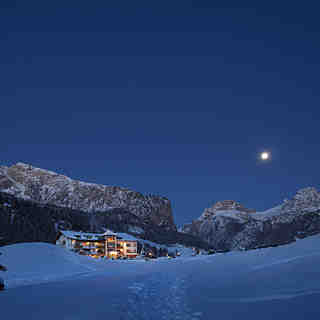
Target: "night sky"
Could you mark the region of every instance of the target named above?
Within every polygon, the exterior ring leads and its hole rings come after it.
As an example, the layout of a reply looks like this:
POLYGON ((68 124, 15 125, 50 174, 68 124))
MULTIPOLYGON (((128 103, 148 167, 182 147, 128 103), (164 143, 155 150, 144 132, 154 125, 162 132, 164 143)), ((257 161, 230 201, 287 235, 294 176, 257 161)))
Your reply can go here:
POLYGON ((290 198, 298 189, 308 186, 319 187, 320 179, 319 163, 320 159, 319 136, 320 101, 319 94, 320 23, 316 1, 304 2, 270 1, 194 1, 188 0, 136 1, 106 0, 86 1, 0 0, 0 139, 1 165, 10 165, 19 161, 62 173, 85 181, 131 188, 138 191, 166 196, 172 201, 176 224, 182 224, 198 217, 205 208, 220 200, 231 199, 241 202, 244 206, 261 210, 277 205, 285 198, 290 198), (266 149, 272 153, 271 161, 261 162, 257 156, 266 149))

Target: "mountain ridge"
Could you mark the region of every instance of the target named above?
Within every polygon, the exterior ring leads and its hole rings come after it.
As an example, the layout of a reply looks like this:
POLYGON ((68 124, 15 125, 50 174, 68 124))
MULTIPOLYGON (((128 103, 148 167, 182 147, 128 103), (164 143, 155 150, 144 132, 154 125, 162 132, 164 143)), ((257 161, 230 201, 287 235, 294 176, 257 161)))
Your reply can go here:
POLYGON ((112 227, 117 231, 143 230, 140 236, 153 241, 165 242, 180 241, 196 246, 211 248, 224 251, 235 250, 244 250, 284 244, 320 232, 320 194, 315 188, 310 187, 299 190, 292 198, 273 208, 260 212, 248 208, 233 200, 219 201, 209 208, 206 208, 199 218, 179 228, 179 233, 174 222, 170 199, 154 195, 144 195, 139 192, 125 188, 78 181, 52 171, 34 167, 24 163, 19 162, 11 167, 0 166, 0 212, 2 213, 0 233, 0 237, 7 238, 7 243, 25 240, 46 241, 52 241, 53 234, 61 227, 88 230, 99 230, 104 227, 112 227), (40 235, 32 228, 31 223, 40 226, 42 231, 40 235), (5 228, 16 234, 12 238, 5 228), (46 236, 46 226, 51 236, 46 236), (30 212, 30 208, 34 208, 36 213, 30 212), (19 237, 19 230, 24 235, 19 237), (40 218, 37 214, 44 215, 40 218))
POLYGON ((76 210, 84 211, 89 213, 96 212, 104 212, 116 209, 125 209, 154 225, 161 226, 169 230, 176 230, 172 213, 171 203, 167 198, 154 195, 145 195, 136 191, 116 186, 109 186, 98 184, 79 181, 55 172, 39 168, 20 162, 10 167, 0 166, 0 191, 7 193, 26 200, 30 200, 45 204, 51 204, 76 210))
POLYGON ((286 200, 280 205, 262 212, 257 212, 247 209, 240 204, 231 200, 219 201, 210 208, 205 209, 201 216, 190 224, 186 224, 181 227, 180 231, 199 237, 218 250, 234 250, 251 249, 259 247, 278 245, 293 242, 297 238, 305 237, 316 233, 320 233, 320 194, 313 186, 299 190, 292 199, 286 200))

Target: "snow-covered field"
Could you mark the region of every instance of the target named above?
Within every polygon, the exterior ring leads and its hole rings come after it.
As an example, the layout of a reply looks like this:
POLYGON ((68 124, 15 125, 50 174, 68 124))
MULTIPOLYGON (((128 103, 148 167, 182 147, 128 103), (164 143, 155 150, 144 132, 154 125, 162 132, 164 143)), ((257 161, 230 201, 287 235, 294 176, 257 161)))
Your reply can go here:
POLYGON ((320 315, 320 236, 314 236, 285 246, 248 251, 193 257, 186 255, 176 259, 169 259, 126 261, 99 261, 74 254, 56 246, 40 243, 19 244, 1 248, 0 263, 6 265, 9 271, 0 275, 5 276, 9 289, 0 293, 0 313, 2 319, 59 319, 63 320, 106 319, 150 320, 167 319, 205 320, 218 319, 257 319, 261 320, 280 319, 318 319, 320 315))
MULTIPOLYGON (((162 264, 168 262, 168 258, 160 258, 156 260, 151 260, 147 262, 143 259, 139 257, 134 260, 112 260, 94 259, 90 257, 79 255, 59 246, 46 243, 23 243, 2 247, 0 251, 3 255, 0 256, 0 263, 6 266, 8 271, 0 274, 5 281, 8 288, 13 288, 27 285, 45 283, 60 280, 69 280, 99 274, 99 273, 110 276, 123 276, 140 274, 144 274, 149 269, 153 270, 153 264, 158 263, 162 264)), ((169 251, 175 251, 176 248, 182 253, 185 259, 192 256, 192 250, 181 246, 168 247, 169 251)), ((155 244, 149 241, 144 241, 153 245, 155 244)))

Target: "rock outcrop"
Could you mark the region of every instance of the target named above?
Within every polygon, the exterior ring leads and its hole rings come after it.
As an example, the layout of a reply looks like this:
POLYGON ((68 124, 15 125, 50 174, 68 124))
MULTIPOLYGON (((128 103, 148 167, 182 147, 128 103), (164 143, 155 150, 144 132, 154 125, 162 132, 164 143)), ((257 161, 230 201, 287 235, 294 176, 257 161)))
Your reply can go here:
POLYGON ((170 201, 166 198, 153 195, 144 195, 138 192, 115 186, 107 186, 77 181, 65 176, 51 171, 40 169, 24 163, 18 163, 10 167, 0 166, 0 191, 25 200, 31 200, 43 204, 47 204, 83 211, 88 213, 109 212, 113 210, 120 209, 132 214, 145 223, 161 227, 166 230, 176 231, 176 227, 174 223, 170 201))
POLYGON ((239 203, 235 201, 231 200, 223 200, 225 201, 220 201, 216 203, 210 208, 206 208, 203 213, 200 217, 199 220, 204 220, 213 216, 213 215, 226 213, 227 214, 235 214, 240 213, 238 214, 245 213, 252 213, 256 212, 255 210, 246 208, 239 203))
POLYGON ((314 188, 307 188, 299 191, 291 200, 287 200, 282 204, 276 207, 263 212, 257 212, 245 208, 240 204, 234 201, 229 200, 216 203, 213 207, 206 209, 202 215, 195 221, 182 227, 182 232, 196 236, 206 241, 216 250, 221 251, 250 249, 278 245, 292 242, 299 238, 305 237, 316 233, 320 233, 320 193, 314 188))

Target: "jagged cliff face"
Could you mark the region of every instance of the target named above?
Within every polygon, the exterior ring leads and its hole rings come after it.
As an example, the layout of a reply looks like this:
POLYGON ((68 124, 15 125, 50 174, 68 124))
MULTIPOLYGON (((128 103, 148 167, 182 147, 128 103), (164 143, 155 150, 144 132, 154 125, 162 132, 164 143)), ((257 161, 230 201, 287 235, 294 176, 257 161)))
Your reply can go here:
POLYGON ((305 188, 298 191, 296 195, 290 200, 285 200, 285 201, 281 208, 282 212, 294 213, 315 211, 319 210, 320 206, 320 194, 315 188, 311 187, 307 188, 305 188))
POLYGON ((287 200, 282 204, 276 207, 263 212, 257 212, 245 208, 240 204, 234 201, 229 200, 216 203, 213 207, 206 209, 202 215, 195 221, 182 227, 182 231, 186 233, 198 236, 212 245, 216 250, 237 250, 246 249, 283 244, 295 241, 295 239, 305 237, 316 233, 320 233, 320 193, 314 188, 307 188, 299 191, 291 200, 287 200))
POLYGON ((225 201, 220 201, 215 204, 210 208, 206 208, 203 213, 200 217, 199 220, 204 220, 208 219, 213 216, 219 214, 224 214, 222 213, 231 214, 252 213, 256 212, 255 210, 246 208, 239 203, 235 201, 231 200, 223 200, 225 201))
POLYGON ((166 198, 150 195, 142 195, 141 193, 127 189, 114 186, 107 186, 77 181, 63 175, 31 166, 23 163, 18 163, 10 167, 0 166, 0 191, 10 194, 22 199, 35 201, 44 204, 48 204, 84 211, 90 213, 111 211, 115 209, 124 209, 141 219, 146 223, 148 223, 163 227, 168 230, 176 230, 173 219, 170 201, 166 198))
POLYGON ((223 250, 232 247, 230 240, 232 237, 242 231, 244 226, 251 218, 251 216, 254 211, 246 208, 236 201, 230 200, 225 200, 216 203, 211 208, 206 208, 201 216, 190 224, 184 225, 182 229, 182 232, 198 236, 209 243, 215 248, 223 250))

